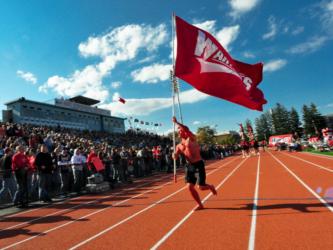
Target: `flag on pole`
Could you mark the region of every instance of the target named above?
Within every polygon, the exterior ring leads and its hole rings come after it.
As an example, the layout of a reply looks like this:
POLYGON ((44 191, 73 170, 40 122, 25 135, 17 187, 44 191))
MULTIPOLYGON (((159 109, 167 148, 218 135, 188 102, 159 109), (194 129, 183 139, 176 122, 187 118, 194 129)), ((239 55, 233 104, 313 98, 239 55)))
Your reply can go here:
POLYGON ((119 102, 123 103, 124 105, 126 102, 126 100, 121 97, 119 97, 119 102))
POLYGON ((212 35, 207 32, 189 24, 180 18, 176 16, 177 52, 175 67, 175 75, 193 86, 200 91, 213 96, 224 99, 251 109, 262 111, 263 104, 267 103, 261 90, 257 88, 262 79, 263 64, 259 63, 252 65, 234 60, 216 39, 212 35))
POLYGON ((250 124, 247 124, 247 130, 249 139, 252 141, 254 140, 253 128, 252 127, 250 124))

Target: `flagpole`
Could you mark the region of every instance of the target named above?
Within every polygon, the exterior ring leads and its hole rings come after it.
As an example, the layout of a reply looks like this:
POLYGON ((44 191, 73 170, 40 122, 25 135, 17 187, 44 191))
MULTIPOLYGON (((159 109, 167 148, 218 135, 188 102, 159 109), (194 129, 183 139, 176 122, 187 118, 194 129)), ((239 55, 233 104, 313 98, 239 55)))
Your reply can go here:
MULTIPOLYGON (((172 90, 172 117, 175 117, 175 93, 174 78, 175 62, 174 47, 175 31, 175 27, 174 25, 175 15, 173 11, 172 16, 172 69, 170 73, 171 82, 172 90)), ((175 133, 176 129, 176 125, 173 121, 173 153, 177 152, 176 151, 176 137, 175 133)), ((174 157, 173 161, 174 175, 174 180, 175 184, 177 182, 176 167, 176 160, 174 157)))
POLYGON ((180 86, 177 78, 175 76, 174 80, 175 82, 175 86, 177 93, 176 91, 178 103, 178 109, 181 123, 183 124, 183 119, 181 107, 180 102, 180 95, 179 97, 180 90, 180 86))

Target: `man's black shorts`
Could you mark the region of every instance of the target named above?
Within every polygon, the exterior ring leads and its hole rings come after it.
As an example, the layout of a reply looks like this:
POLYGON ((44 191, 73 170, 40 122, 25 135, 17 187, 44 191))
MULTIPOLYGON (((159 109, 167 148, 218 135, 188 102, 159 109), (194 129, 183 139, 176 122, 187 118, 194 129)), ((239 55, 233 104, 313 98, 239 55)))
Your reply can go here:
POLYGON ((200 161, 193 163, 189 163, 186 165, 185 172, 185 179, 186 183, 190 183, 196 185, 194 184, 198 183, 198 185, 202 186, 206 185, 205 179, 206 180, 205 166, 203 160, 200 160, 200 161), (198 172, 198 178, 195 176, 196 172, 198 172))

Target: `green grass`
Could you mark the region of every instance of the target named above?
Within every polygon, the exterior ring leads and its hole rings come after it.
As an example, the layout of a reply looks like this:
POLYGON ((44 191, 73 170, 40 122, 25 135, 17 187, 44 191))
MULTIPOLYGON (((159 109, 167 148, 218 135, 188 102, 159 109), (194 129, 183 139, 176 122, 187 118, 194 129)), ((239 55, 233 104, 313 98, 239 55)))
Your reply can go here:
POLYGON ((323 152, 317 151, 313 149, 308 149, 303 151, 308 152, 309 152, 317 154, 328 155, 329 156, 333 156, 333 152, 332 151, 328 152, 323 152))
POLYGON ((326 155, 333 156, 333 152, 325 152, 315 151, 311 151, 314 153, 326 155))

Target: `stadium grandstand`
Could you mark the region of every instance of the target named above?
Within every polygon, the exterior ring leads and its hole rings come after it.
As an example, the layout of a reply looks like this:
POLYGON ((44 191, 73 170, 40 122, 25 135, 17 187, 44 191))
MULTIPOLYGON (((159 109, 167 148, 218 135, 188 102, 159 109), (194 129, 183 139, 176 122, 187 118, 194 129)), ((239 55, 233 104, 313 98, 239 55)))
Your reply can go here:
POLYGON ((29 100, 24 97, 5 103, 7 110, 3 110, 3 122, 23 123, 28 124, 48 126, 59 126, 74 129, 94 131, 100 131, 114 133, 125 133, 125 129, 124 118, 122 118, 111 116, 111 111, 92 106, 99 103, 99 101, 79 95, 72 98, 66 99, 63 98, 55 99, 54 104, 51 104, 29 100))

